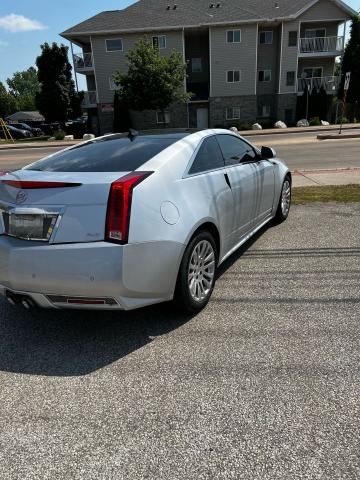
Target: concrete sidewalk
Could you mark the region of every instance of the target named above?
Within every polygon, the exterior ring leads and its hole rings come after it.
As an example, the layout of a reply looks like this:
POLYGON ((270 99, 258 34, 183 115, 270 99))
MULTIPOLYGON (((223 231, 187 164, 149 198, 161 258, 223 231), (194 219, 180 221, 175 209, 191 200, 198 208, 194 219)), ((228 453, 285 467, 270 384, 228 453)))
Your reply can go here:
POLYGON ((360 168, 352 168, 350 169, 317 170, 312 170, 308 171, 304 170, 297 170, 293 172, 293 187, 313 186, 336 185, 341 185, 360 184, 360 168))
MULTIPOLYGON (((278 134, 280 135, 298 133, 306 133, 329 132, 334 132, 339 131, 340 125, 330 125, 328 126, 321 126, 299 127, 293 127, 285 129, 277 129, 275 128, 271 129, 257 130, 253 130, 239 131, 240 136, 274 135, 278 134)), ((353 124, 347 124, 343 125, 343 132, 352 130, 356 129, 360 129, 360 123, 353 124)))

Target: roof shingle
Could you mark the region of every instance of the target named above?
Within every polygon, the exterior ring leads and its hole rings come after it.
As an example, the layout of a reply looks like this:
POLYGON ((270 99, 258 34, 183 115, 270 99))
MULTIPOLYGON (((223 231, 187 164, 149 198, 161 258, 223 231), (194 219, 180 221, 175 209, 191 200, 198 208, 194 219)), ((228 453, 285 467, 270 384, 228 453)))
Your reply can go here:
POLYGON ((312 3, 310 0, 193 0, 141 0, 122 10, 106 11, 92 17, 63 32, 62 36, 84 33, 118 32, 132 30, 173 27, 196 26, 220 23, 227 23, 248 22, 253 20, 286 18, 296 14, 303 8, 312 3), (176 2, 177 8, 173 8, 176 2), (215 6, 210 8, 211 3, 215 6))

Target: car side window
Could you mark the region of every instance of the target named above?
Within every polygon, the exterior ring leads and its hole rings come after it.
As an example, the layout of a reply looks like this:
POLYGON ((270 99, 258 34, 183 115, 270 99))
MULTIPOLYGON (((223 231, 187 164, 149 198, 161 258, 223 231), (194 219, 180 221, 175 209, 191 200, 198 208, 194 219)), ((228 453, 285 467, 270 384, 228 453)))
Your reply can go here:
POLYGON ((217 138, 222 152, 224 157, 226 166, 236 165, 240 163, 244 163, 252 161, 256 159, 256 154, 253 148, 249 144, 245 142, 241 139, 231 135, 218 135, 217 138))
POLYGON ((189 174, 201 173, 204 172, 224 167, 224 160, 218 143, 214 135, 213 136, 204 140, 201 146, 189 171, 189 174))

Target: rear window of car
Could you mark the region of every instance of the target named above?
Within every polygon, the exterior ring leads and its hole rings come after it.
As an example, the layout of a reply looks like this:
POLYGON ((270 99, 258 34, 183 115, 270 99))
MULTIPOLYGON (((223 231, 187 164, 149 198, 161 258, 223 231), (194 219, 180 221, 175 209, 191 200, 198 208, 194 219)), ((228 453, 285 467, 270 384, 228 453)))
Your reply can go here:
POLYGON ((138 136, 131 138, 127 137, 106 137, 103 139, 80 145, 71 149, 59 152, 49 157, 47 157, 25 168, 27 170, 31 170, 53 172, 126 172, 136 170, 153 157, 180 139, 177 137, 138 136))

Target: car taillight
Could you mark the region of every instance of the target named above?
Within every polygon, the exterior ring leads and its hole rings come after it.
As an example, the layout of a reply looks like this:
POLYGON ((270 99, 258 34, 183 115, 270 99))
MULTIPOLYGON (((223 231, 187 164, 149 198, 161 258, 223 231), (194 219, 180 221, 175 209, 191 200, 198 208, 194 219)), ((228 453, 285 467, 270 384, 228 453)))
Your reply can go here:
POLYGON ((123 244, 127 243, 128 239, 130 216, 133 188, 154 172, 132 172, 112 183, 109 195, 107 211, 106 226, 105 239, 111 242, 123 244))

